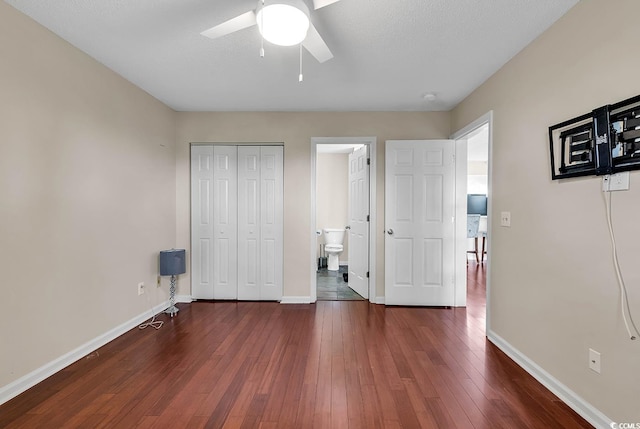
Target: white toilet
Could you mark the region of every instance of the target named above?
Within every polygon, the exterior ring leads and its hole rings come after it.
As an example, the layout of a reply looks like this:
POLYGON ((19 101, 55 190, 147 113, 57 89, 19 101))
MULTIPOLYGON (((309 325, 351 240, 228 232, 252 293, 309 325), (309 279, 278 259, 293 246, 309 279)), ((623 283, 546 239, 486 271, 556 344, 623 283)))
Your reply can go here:
POLYGON ((323 229, 325 240, 325 251, 328 257, 328 271, 339 271, 339 256, 343 250, 343 242, 345 233, 345 229, 327 228, 323 229))

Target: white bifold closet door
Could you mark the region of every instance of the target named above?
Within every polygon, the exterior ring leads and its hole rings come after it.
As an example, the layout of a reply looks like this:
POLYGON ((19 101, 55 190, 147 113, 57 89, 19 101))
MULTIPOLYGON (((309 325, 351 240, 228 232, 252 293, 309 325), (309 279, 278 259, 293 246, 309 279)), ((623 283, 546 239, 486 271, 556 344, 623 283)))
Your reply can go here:
POLYGON ((238 300, 280 300, 282 295, 283 213, 283 173, 282 169, 283 159, 282 146, 238 146, 238 300))
POLYGON ((192 147, 191 155, 192 219, 192 297, 201 299, 280 300, 282 296, 283 244, 283 150, 281 146, 235 146, 199 145, 192 147))

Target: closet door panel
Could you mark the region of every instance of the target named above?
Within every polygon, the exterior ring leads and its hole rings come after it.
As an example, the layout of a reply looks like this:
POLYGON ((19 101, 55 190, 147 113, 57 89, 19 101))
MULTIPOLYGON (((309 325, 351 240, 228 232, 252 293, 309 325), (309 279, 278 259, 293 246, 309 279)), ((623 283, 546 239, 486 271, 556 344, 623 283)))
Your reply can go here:
POLYGON ((260 206, 261 210, 260 225, 261 236, 260 257, 261 300, 278 300, 282 299, 283 280, 283 146, 262 146, 261 151, 261 166, 260 170, 261 176, 261 197, 260 206))
POLYGON ((260 146, 238 146, 238 300, 260 300, 260 274, 259 270, 260 258, 259 248, 260 236, 260 146))
POLYGON ((192 295, 197 298, 206 299, 213 298, 213 228, 213 146, 192 146, 191 151, 191 164, 192 168, 191 183, 191 191, 192 199, 191 203, 192 219, 191 225, 192 241, 191 267, 192 287, 192 295))
POLYGON ((213 299, 237 299, 237 151, 235 146, 214 146, 213 197, 213 281, 214 285, 213 292, 213 299))

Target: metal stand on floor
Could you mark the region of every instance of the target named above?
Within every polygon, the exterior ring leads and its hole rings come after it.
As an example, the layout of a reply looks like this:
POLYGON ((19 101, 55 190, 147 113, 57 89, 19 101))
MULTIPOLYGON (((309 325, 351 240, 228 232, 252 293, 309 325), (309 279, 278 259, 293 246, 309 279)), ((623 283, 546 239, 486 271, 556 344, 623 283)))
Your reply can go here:
POLYGON ((175 275, 171 275, 170 284, 170 305, 164 312, 164 313, 168 314, 172 317, 176 314, 177 314, 179 310, 175 305, 175 297, 176 281, 176 277, 175 275))

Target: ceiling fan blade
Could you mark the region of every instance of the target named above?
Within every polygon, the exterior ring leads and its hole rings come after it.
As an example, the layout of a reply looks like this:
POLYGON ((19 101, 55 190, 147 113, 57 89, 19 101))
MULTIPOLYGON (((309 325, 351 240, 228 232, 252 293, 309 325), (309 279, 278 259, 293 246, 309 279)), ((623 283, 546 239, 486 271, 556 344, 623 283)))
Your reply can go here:
POLYGON ((334 3, 338 2, 340 0, 313 0, 314 5, 314 9, 316 10, 334 3))
POLYGON ((322 63, 333 58, 333 55, 313 24, 311 23, 305 39, 301 44, 316 58, 318 62, 322 63))
POLYGON ((250 11, 245 13, 220 24, 202 32, 201 35, 214 39, 252 26, 257 24, 255 11, 250 11))

